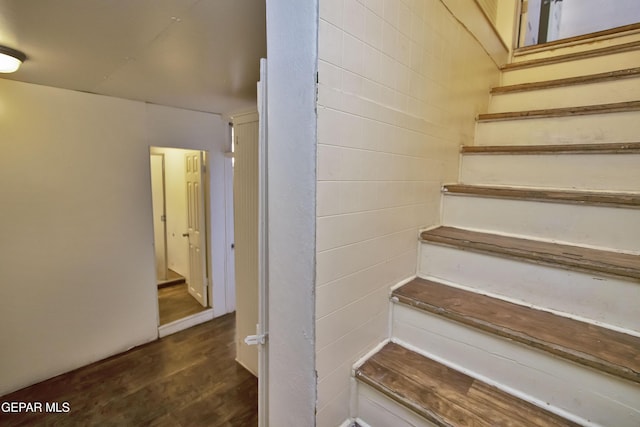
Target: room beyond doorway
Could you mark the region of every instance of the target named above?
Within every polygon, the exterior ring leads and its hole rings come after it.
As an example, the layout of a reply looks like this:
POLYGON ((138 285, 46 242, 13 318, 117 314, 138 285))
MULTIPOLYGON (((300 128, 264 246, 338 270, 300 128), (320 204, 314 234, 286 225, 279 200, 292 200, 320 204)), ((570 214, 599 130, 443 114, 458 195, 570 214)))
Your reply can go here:
POLYGON ((206 153, 194 150, 152 147, 150 153, 154 238, 157 283, 158 287, 159 326, 163 326, 208 310, 211 304, 209 298, 207 262, 207 229, 206 212, 208 208, 206 169, 206 153))

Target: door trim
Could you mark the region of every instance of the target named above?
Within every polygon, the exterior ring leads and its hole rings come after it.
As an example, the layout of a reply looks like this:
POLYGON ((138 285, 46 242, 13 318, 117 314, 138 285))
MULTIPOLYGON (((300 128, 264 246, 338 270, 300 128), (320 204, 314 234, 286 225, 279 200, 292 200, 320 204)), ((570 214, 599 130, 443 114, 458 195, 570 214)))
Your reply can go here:
POLYGON ((214 313, 212 308, 208 308, 208 309, 174 321, 158 327, 158 336, 161 338, 189 328, 208 321, 214 319, 214 313))

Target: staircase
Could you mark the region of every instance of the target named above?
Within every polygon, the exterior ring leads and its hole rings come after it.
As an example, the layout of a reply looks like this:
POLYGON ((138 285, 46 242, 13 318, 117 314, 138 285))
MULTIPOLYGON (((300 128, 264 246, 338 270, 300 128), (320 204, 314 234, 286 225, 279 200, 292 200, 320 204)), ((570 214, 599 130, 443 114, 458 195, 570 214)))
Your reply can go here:
POLYGON ((391 338, 353 369, 357 390, 354 407, 360 426, 595 426, 636 427, 640 425, 640 141, 640 43, 638 35, 623 34, 613 38, 562 45, 555 43, 552 49, 529 48, 518 51, 513 62, 503 67, 502 87, 493 88, 489 111, 478 116, 475 145, 461 148, 460 183, 442 187, 442 226, 421 232, 418 277, 392 290, 391 338))

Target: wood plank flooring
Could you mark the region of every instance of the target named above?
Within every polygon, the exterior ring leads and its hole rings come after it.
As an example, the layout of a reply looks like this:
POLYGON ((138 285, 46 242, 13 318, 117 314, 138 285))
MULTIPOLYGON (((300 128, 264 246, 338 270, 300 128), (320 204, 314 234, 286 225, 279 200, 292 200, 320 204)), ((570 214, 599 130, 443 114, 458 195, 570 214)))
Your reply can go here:
POLYGON ((417 278, 392 292, 399 302, 450 319, 551 353, 569 360, 604 371, 640 384, 640 338, 560 316, 511 303, 420 278, 417 278))
POLYGON ((395 343, 388 343, 385 347, 366 361, 356 372, 356 378, 381 392, 439 426, 479 426, 492 427, 497 426, 528 427, 575 426, 575 424, 499 390, 489 385, 413 352, 395 343))
POLYGON ((172 426, 177 427, 198 426, 257 426, 257 379, 235 361, 235 314, 229 314, 110 358, 1 397, 0 402, 68 402, 71 410, 67 413, 33 413, 11 414, 0 412, 0 423, 3 427, 44 425, 69 426, 172 426))
POLYGON ((204 307, 189 294, 186 283, 163 287, 158 289, 158 297, 160 320, 160 325, 164 325, 176 320, 198 313, 207 309, 207 307, 204 307))

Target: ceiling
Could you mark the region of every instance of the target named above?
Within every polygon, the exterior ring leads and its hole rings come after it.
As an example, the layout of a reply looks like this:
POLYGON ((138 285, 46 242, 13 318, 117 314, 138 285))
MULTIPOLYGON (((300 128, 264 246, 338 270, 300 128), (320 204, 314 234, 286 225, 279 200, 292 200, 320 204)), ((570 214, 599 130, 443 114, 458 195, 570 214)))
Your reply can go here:
POLYGON ((23 51, 28 58, 17 73, 0 75, 9 79, 148 102, 213 113, 229 114, 254 108, 256 101, 256 83, 259 78, 259 59, 266 56, 265 0, 0 0, 0 44, 23 51))

